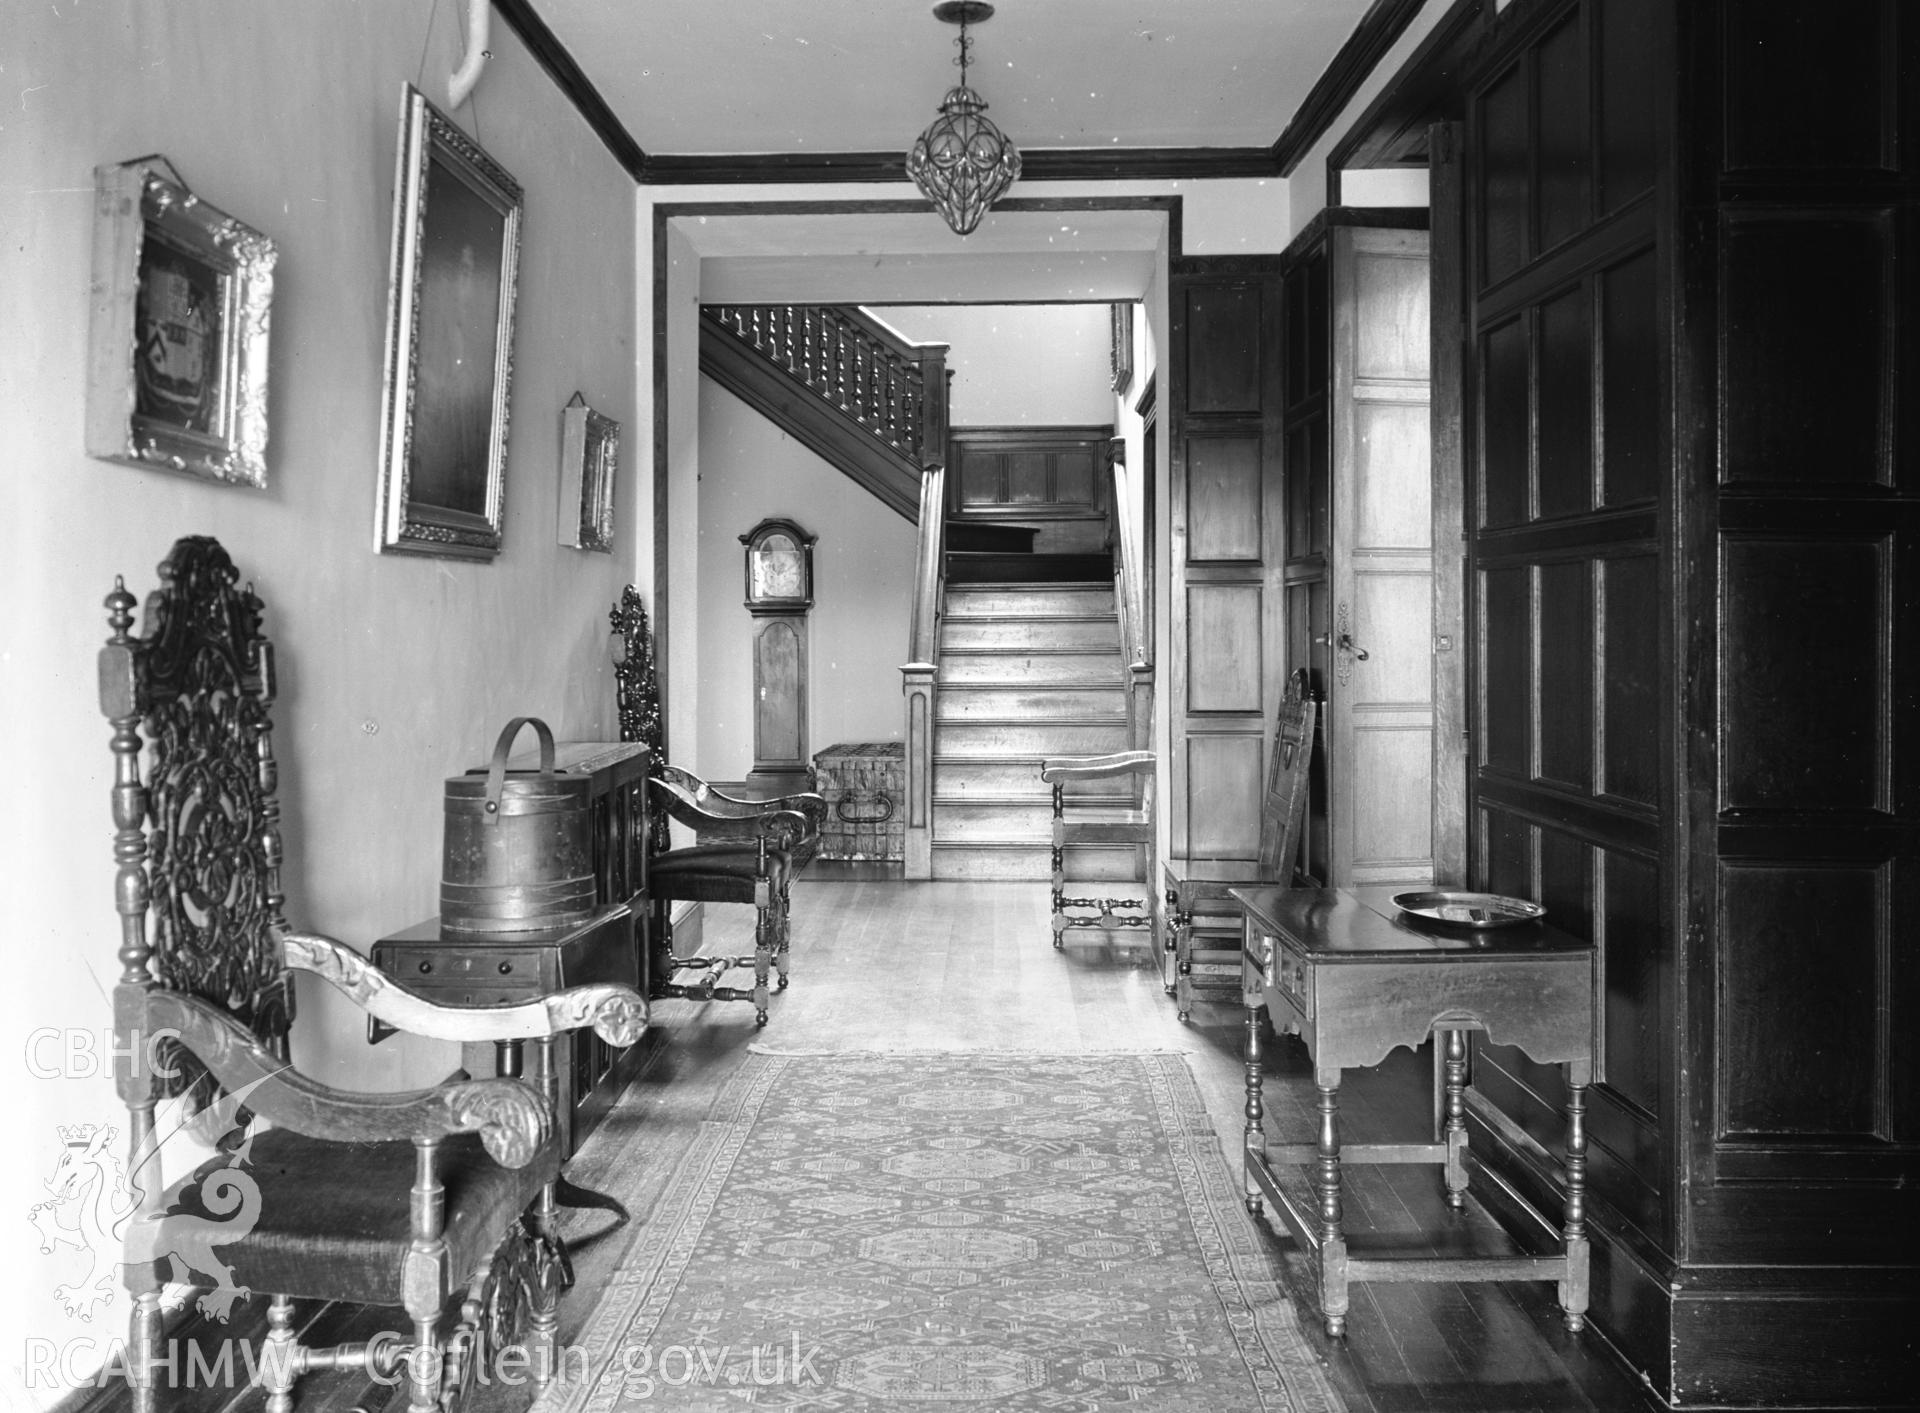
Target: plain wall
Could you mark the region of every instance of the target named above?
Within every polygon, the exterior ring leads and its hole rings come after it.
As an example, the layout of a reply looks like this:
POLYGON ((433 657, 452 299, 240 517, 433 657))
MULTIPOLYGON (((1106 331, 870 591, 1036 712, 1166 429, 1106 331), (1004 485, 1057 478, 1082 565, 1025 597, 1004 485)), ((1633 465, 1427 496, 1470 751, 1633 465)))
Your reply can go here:
POLYGON ((870 312, 913 342, 950 344, 950 424, 954 427, 1018 425, 1106 425, 1113 420, 1110 304, 883 306, 870 312))
MULTIPOLYGON (((436 911, 443 777, 482 761, 509 716, 539 714, 564 738, 617 734, 606 612, 635 571, 638 445, 652 435, 634 395, 635 215, 631 182, 511 33, 495 25, 491 59, 473 102, 454 115, 526 188, 502 554, 491 564, 381 555, 373 547, 393 185, 402 83, 416 80, 438 104, 461 52, 461 6, 421 0, 326 0, 265 14, 251 0, 94 0, 84 5, 11 6, 4 63, 10 94, 0 131, 0 503, 10 607, 0 634, 0 704, 13 746, 13 806, 0 814, 0 859, 9 911, 6 1082, 18 1149, 4 1179, 0 1244, 15 1315, 0 1363, 9 1406, 47 1405, 63 1390, 21 1387, 25 1340, 107 1339, 124 1328, 125 1296, 84 1324, 63 1314, 52 1292, 86 1271, 80 1252, 43 1255, 25 1217, 61 1150, 56 1123, 127 1123, 105 1072, 34 1077, 25 1041, 36 1028, 74 1033, 98 1061, 117 967, 108 729, 98 709, 94 656, 108 632, 101 601, 119 573, 141 598, 177 536, 215 534, 262 597, 281 672, 275 737, 285 821, 287 914, 296 925, 331 933, 360 948, 436 911), (89 459, 83 451, 94 165, 163 152, 196 193, 279 243, 271 329, 269 487, 262 492, 89 459), (625 427, 614 556, 583 553, 555 543, 560 411, 574 391, 625 427)), ((339 1087, 403 1088, 440 1078, 458 1062, 455 1046, 394 1040, 370 1049, 359 1015, 321 987, 302 985, 293 1052, 308 1073, 339 1087)), ((32 1057, 56 1069, 62 1039, 32 1057)))
POLYGON ((813 547, 815 603, 808 615, 808 756, 838 743, 899 740, 903 733, 899 667, 907 656, 918 527, 710 378, 701 377, 699 395, 699 539, 700 733, 697 772, 712 779, 741 780, 753 765, 753 618, 744 605, 744 547, 737 538, 766 518, 789 518, 819 539, 813 547))

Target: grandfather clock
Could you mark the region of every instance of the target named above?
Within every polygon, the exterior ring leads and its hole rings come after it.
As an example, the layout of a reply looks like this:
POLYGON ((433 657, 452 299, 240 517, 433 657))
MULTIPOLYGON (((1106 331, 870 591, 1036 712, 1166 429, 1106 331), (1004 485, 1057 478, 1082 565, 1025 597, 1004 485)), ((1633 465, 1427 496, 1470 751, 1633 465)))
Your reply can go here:
POLYGON ((745 548, 746 607, 754 619, 754 765, 748 779, 780 793, 810 787, 807 705, 807 615, 813 600, 812 546, 817 539, 790 520, 769 518, 739 537, 745 548))

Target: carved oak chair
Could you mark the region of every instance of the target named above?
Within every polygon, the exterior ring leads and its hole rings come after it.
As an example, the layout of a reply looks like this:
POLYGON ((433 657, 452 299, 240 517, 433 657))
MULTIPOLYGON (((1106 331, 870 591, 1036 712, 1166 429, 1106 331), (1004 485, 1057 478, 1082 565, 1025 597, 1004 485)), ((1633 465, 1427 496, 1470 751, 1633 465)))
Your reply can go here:
POLYGON ((1292 884, 1309 797, 1309 781, 1317 709, 1304 668, 1293 672, 1278 712, 1267 782, 1262 800, 1258 860, 1203 860, 1169 861, 1165 870, 1165 898, 1175 962, 1174 992, 1179 1019, 1188 1020, 1196 991, 1216 990, 1237 1000, 1241 993, 1241 911, 1227 890, 1253 883, 1292 884))
MULTIPOLYGON (((749 799, 725 793, 688 771, 658 763, 651 781, 660 829, 653 838, 647 873, 650 895, 658 905, 678 901, 741 903, 756 908, 755 949, 752 956, 682 956, 672 953, 670 933, 665 954, 656 959, 654 995, 704 1000, 753 1001, 758 1026, 767 1024, 772 972, 777 968, 780 991, 789 985, 790 885, 814 855, 828 805, 818 793, 802 792, 764 799, 749 799), (663 824, 669 817, 695 830, 696 844, 672 849, 663 824), (752 966, 755 979, 752 989, 720 984, 726 972, 752 966)), ((623 740, 643 741, 661 761, 660 708, 646 613, 635 590, 629 585, 609 616, 622 647, 615 660, 623 740)))
POLYGON ((694 829, 699 842, 652 855, 649 861, 649 886, 654 897, 664 900, 744 903, 756 909, 755 946, 753 956, 671 956, 674 973, 661 987, 662 993, 704 999, 753 1000, 757 1026, 767 1024, 770 970, 778 968, 777 990, 789 986, 790 885, 814 854, 826 806, 822 796, 806 793, 759 801, 737 798, 678 768, 663 765, 651 781, 656 800, 670 816, 694 829), (751 965, 756 979, 750 992, 717 984, 726 971, 751 965))
POLYGON ((646 1025, 645 1000, 630 988, 596 984, 521 1005, 449 1010, 419 999, 332 938, 288 931, 281 909, 279 812, 269 710, 275 691, 272 646, 260 633, 261 604, 216 540, 189 537, 175 543, 147 605, 144 635, 132 635, 135 601, 119 580, 106 601, 113 634, 100 654, 101 707, 113 726, 115 851, 122 968, 114 995, 118 1089, 130 1112, 132 1215, 126 1228, 124 1280, 133 1297, 126 1371, 140 1413, 153 1409, 161 1340, 159 1292, 163 1277, 211 1289, 199 1304, 219 1319, 254 1288, 272 1292, 261 1366, 269 1413, 289 1413, 297 1378, 315 1369, 346 1368, 389 1379, 405 1368, 411 1413, 450 1408, 492 1350, 526 1340, 541 1378, 551 1373, 558 1288, 570 1277, 551 1216, 559 1156, 552 1098, 519 1078, 463 1079, 407 1093, 358 1094, 328 1087, 289 1066, 294 970, 314 973, 384 1024, 454 1041, 536 1042, 540 1074, 551 1083, 553 1037, 589 1024, 612 1045, 633 1044, 646 1025), (294 1297, 404 1308, 412 1336, 321 1349, 301 1346, 294 1330, 294 1297), (249 1127, 247 1138, 165 1187, 155 1109, 170 1100, 249 1127), (442 1316, 461 1291, 458 1313, 445 1331, 442 1316))
POLYGON ((1141 929, 1153 934, 1154 847, 1153 774, 1157 758, 1152 751, 1130 751, 1093 757, 1051 759, 1042 762, 1041 779, 1052 786, 1051 883, 1051 925, 1055 950, 1061 949, 1069 929, 1098 930, 1106 937, 1114 929, 1141 929), (1139 845, 1146 850, 1146 896, 1138 900, 1128 897, 1068 897, 1065 892, 1065 849, 1076 844, 1117 844, 1139 845), (1084 803, 1066 794, 1069 783, 1120 778, 1140 781, 1139 806, 1122 808, 1084 803))

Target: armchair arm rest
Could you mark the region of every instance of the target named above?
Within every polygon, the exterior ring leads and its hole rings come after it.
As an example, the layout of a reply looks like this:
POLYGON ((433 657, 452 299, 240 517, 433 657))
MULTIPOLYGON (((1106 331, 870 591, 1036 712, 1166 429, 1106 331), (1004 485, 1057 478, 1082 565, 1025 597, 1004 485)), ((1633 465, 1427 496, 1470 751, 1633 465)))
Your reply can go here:
MULTIPOLYGON (((513 1079, 459 1081, 431 1089, 389 1093, 364 1093, 335 1089, 303 1075, 262 1047, 242 1024, 213 1005, 173 991, 146 990, 141 998, 147 1034, 171 1032, 233 1097, 273 1123, 314 1138, 346 1142, 434 1139, 477 1130, 488 1153, 504 1167, 524 1167, 552 1136, 555 1121, 550 1106, 529 1084, 513 1079)), ((122 1095, 131 1102, 144 1096, 150 1079, 130 1072, 122 1076, 122 1095)))
POLYGON ((1158 757, 1152 751, 1130 751, 1090 757, 1067 757, 1042 761, 1042 780, 1050 783, 1070 779, 1085 779, 1151 772, 1158 757))
POLYGON ((660 766, 654 778, 690 802, 713 820, 747 820, 777 811, 787 811, 802 814, 817 823, 825 818, 827 803, 824 797, 816 792, 799 792, 782 796, 751 799, 728 794, 689 772, 673 766, 660 766))
POLYGON ((476 1007, 449 1007, 426 1000, 335 939, 317 934, 285 933, 281 939, 287 966, 319 975, 374 1018, 395 1029, 434 1039, 465 1042, 503 1041, 547 1038, 590 1025, 608 1044, 622 1047, 635 1043, 648 1024, 648 1002, 632 988, 608 983, 571 988, 526 1003, 476 1007))
POLYGON ((717 839, 763 840, 774 848, 791 848, 816 832, 805 815, 794 810, 766 808, 738 814, 716 814, 677 784, 656 776, 651 783, 656 787, 655 797, 673 818, 695 829, 704 842, 717 839))

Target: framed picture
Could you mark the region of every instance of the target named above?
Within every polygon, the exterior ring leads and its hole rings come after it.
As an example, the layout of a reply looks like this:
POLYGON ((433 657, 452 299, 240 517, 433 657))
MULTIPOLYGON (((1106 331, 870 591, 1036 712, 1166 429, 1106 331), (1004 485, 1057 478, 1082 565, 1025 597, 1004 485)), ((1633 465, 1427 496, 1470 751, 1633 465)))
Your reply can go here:
POLYGON ((396 178, 383 401, 381 462, 376 541, 379 550, 489 559, 501 548, 517 261, 523 206, 521 189, 512 177, 414 88, 405 87, 396 178))
POLYGON ((270 239, 194 196, 166 158, 156 155, 96 169, 86 450, 95 457, 262 488, 266 485, 269 318, 276 250, 270 239))
POLYGON ((612 551, 614 498, 620 423, 591 409, 577 391, 563 412, 558 514, 558 538, 560 545, 608 554, 612 551))
POLYGON ((1134 306, 1130 303, 1116 303, 1111 306, 1111 385, 1116 396, 1125 397, 1132 383, 1134 374, 1134 306))

